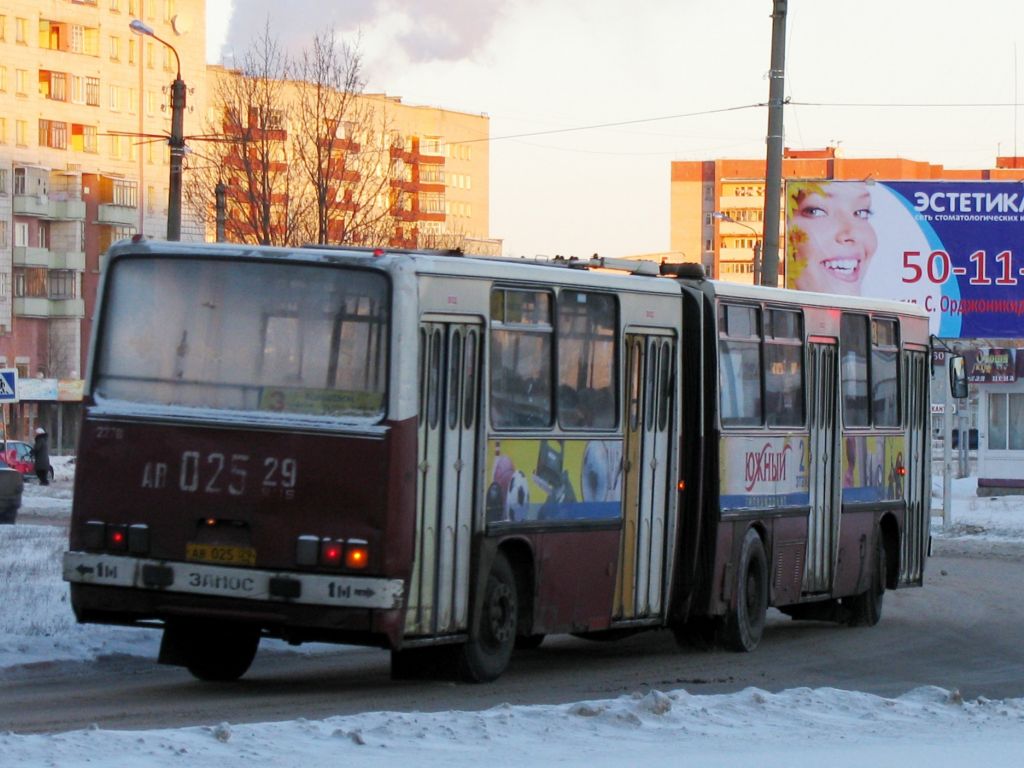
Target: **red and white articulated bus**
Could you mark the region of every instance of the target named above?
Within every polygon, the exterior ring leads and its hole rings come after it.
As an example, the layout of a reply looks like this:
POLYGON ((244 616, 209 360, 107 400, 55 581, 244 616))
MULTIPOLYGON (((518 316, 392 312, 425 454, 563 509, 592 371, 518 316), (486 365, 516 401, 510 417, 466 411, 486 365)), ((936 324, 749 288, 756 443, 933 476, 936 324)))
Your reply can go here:
POLYGON ((868 625, 878 622, 885 588, 921 585, 929 538, 929 339, 927 315, 914 305, 713 282, 645 262, 485 259, 450 253, 124 241, 111 248, 101 287, 78 454, 70 540, 63 567, 78 621, 162 627, 161 662, 186 666, 199 679, 234 680, 249 669, 261 637, 360 644, 390 649, 393 676, 409 676, 442 658, 469 681, 493 680, 505 670, 515 647, 535 647, 550 633, 605 638, 652 627, 750 652, 760 643, 769 605, 794 616, 868 625))

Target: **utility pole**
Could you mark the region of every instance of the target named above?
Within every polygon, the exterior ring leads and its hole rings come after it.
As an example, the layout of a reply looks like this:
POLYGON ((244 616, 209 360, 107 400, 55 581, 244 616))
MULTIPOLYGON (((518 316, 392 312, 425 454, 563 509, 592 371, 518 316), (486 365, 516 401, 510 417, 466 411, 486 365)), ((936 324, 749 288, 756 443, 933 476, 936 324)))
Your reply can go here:
POLYGON ((225 232, 226 224, 226 195, 227 185, 220 180, 215 187, 215 205, 216 227, 216 242, 226 242, 225 232))
POLYGON ((764 208, 764 248, 762 257, 761 284, 773 286, 778 285, 780 200, 782 195, 783 119, 785 56, 785 39, 787 0, 773 0, 773 18, 768 119, 768 127, 766 141, 766 170, 764 208))

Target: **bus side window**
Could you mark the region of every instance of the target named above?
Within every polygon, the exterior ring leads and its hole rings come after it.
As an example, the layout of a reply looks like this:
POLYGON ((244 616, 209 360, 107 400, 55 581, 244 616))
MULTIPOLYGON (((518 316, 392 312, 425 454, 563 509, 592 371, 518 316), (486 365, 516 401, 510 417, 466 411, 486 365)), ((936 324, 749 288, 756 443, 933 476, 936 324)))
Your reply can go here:
POLYGON ((864 315, 845 314, 841 316, 840 342, 843 418, 846 427, 866 427, 870 424, 868 385, 868 318, 864 315))
POLYGON ((722 426, 760 426, 763 422, 761 388, 760 309, 752 306, 722 305, 720 309, 719 376, 721 420, 722 426))
POLYGON ((551 293, 540 291, 495 289, 492 295, 492 311, 490 337, 490 412, 492 424, 497 428, 526 428, 549 427, 552 423, 553 410, 552 395, 552 322, 551 293))
POLYGON ((584 428, 612 428, 617 425, 618 409, 615 394, 618 390, 617 381, 617 303, 614 295, 564 290, 559 294, 557 307, 558 321, 557 351, 558 357, 558 420, 561 427, 569 429, 584 428))
POLYGON ((872 319, 871 395, 873 423, 877 426, 899 426, 900 420, 898 393, 898 335, 896 319, 872 319))
POLYGON ((805 404, 803 367, 802 320, 800 312, 768 308, 765 319, 765 408, 769 426, 803 426, 805 418, 805 404))

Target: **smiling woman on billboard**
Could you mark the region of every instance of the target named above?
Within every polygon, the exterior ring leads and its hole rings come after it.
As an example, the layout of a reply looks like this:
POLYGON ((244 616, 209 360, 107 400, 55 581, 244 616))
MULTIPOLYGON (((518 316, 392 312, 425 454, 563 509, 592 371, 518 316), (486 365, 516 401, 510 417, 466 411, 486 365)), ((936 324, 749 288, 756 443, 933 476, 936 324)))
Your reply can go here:
POLYGON ((873 214, 871 193, 866 183, 838 183, 814 181, 792 183, 788 186, 787 205, 787 272, 789 285, 797 289, 859 296, 864 277, 879 242, 871 221, 873 214))

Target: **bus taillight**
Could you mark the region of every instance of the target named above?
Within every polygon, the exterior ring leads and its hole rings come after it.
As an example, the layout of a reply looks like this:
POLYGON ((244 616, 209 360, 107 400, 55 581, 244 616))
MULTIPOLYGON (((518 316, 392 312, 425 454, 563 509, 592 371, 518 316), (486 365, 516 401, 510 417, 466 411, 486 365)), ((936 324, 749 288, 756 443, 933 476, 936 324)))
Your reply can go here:
POLYGON ((344 542, 339 540, 323 539, 321 543, 320 554, 320 563, 325 566, 330 567, 340 567, 342 560, 342 555, 344 548, 344 542))
POLYGON ((297 539, 296 561, 299 566, 338 569, 361 570, 366 568, 369 562, 368 541, 361 539, 339 539, 309 535, 302 535, 297 539))
POLYGON ((127 527, 124 525, 108 525, 106 538, 107 548, 111 551, 122 551, 127 549, 128 544, 127 527))
POLYGON ((368 547, 368 542, 361 540, 351 539, 346 543, 345 556, 345 564, 347 568, 354 569, 362 569, 366 567, 369 558, 368 547))

